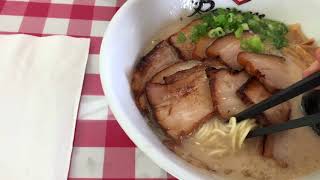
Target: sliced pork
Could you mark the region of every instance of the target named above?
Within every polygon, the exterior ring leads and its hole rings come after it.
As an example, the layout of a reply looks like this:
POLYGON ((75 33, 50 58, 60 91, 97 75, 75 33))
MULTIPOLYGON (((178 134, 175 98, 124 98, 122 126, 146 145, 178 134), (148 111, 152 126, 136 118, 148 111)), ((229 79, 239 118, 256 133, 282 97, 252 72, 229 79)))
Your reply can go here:
MULTIPOLYGON (((257 104, 266 99, 267 99, 272 96, 272 94, 268 92, 266 88, 259 81, 254 78, 250 78, 237 92, 237 94, 249 105, 257 104)), ((263 114, 267 122, 267 124, 277 124, 282 123, 288 121, 290 116, 290 112, 291 112, 289 103, 286 102, 265 111, 263 114)))
POLYGON ((216 39, 214 38, 210 38, 206 36, 206 37, 201 38, 195 45, 195 48, 193 52, 193 59, 202 60, 206 59, 207 57, 206 52, 208 48, 216 39))
POLYGON ((190 23, 185 27, 181 29, 182 30, 173 35, 169 38, 169 42, 180 52, 180 56, 185 60, 191 60, 193 57, 193 52, 195 48, 195 44, 193 43, 189 37, 191 36, 193 27, 203 22, 202 21, 202 20, 197 19, 199 20, 195 20, 190 23), (178 39, 180 33, 183 33, 185 37, 187 37, 185 42, 179 42, 178 39))
POLYGON ((274 92, 278 90, 285 89, 295 82, 288 75, 290 71, 283 57, 272 55, 260 54, 245 52, 241 52, 238 56, 238 61, 245 69, 250 75, 254 76, 267 88, 269 92, 274 92))
MULTIPOLYGON (((176 81, 184 78, 188 76, 193 73, 196 69, 191 70, 187 69, 186 70, 182 70, 174 74, 164 77, 164 81, 168 84, 170 84, 176 81)), ((209 59, 204 61, 198 65, 200 66, 204 69, 211 67, 212 68, 218 69, 227 68, 226 66, 219 61, 219 59, 209 59)))
POLYGON ((143 104, 138 103, 140 102, 145 102, 145 100, 141 99, 145 95, 143 95, 146 83, 157 73, 170 66, 178 62, 183 61, 181 60, 180 60, 177 53, 173 47, 166 41, 162 41, 150 52, 144 57, 141 60, 137 65, 134 71, 133 75, 132 84, 131 84, 136 101, 136 102, 141 111, 145 110, 143 104))
MULTIPOLYGON (((241 41, 232 34, 229 35, 225 36, 218 39, 214 41, 210 47, 208 48, 206 53, 208 57, 220 57, 224 63, 234 70, 241 70, 243 67, 238 63, 237 58, 238 55, 241 51, 240 42, 241 41)), ((243 36, 247 37, 251 34, 247 33, 243 36)))
POLYGON ((205 60, 204 59, 203 64, 209 67, 211 67, 217 69, 228 69, 228 68, 220 58, 209 58, 205 60))
POLYGON ((204 70, 208 67, 202 64, 200 65, 199 65, 195 68, 184 70, 178 72, 169 76, 165 77, 164 78, 165 83, 167 84, 171 84, 182 79, 184 79, 190 76, 201 69, 202 70, 204 70))
POLYGON ((290 44, 301 44, 299 45, 306 44, 312 44, 314 43, 314 39, 310 39, 306 37, 306 36, 303 32, 300 24, 291 24, 293 25, 289 25, 288 30, 289 30, 286 36, 290 44))
MULTIPOLYGON (((312 49, 312 47, 313 46, 301 45, 291 45, 288 47, 286 47, 282 49, 282 53, 286 60, 292 61, 293 62, 299 67, 303 70, 306 70, 316 59, 316 57, 312 54, 314 54, 313 52, 309 52, 307 51, 312 49)), ((315 46, 313 49, 316 49, 315 46)))
POLYGON ((151 81, 153 83, 158 83, 163 84, 165 83, 164 78, 165 77, 172 75, 180 71, 181 71, 193 68, 193 67, 201 64, 201 62, 199 61, 188 61, 184 62, 180 62, 173 65, 161 71, 154 76, 151 81))
POLYGON ((238 97, 236 93, 239 88, 249 79, 249 75, 244 71, 240 72, 232 72, 228 70, 224 69, 216 70, 218 69, 208 69, 207 74, 210 81, 211 95, 213 100, 213 104, 216 104, 219 115, 226 120, 229 118, 246 109, 247 105, 238 97))
POLYGON ((281 134, 271 134, 265 137, 264 141, 263 150, 263 155, 264 157, 273 159, 279 166, 283 168, 287 168, 289 164, 288 165, 288 160, 286 156, 286 153, 283 154, 283 150, 285 147, 282 141, 281 142, 281 137, 283 134, 279 133, 281 134))
MULTIPOLYGON (((251 78, 238 90, 238 94, 248 105, 257 104, 266 99, 273 95, 268 92, 266 88, 257 80, 255 78, 251 78)), ((268 125, 277 124, 283 123, 289 120, 290 116, 291 109, 289 103, 286 102, 267 110, 263 113, 262 118, 264 119, 260 119, 260 123, 264 125, 268 125)), ((277 144, 276 146, 278 135, 274 133, 273 135, 269 135, 265 137, 263 149, 263 156, 274 159, 276 161, 282 166, 285 167, 285 163, 282 160, 282 158, 277 156, 277 154, 274 154, 274 148, 277 148, 277 144)))
POLYGON ((316 52, 318 48, 319 50, 319 47, 315 45, 300 45, 301 49, 302 48, 307 52, 314 57, 316 57, 316 52))
POLYGON ((169 136, 178 141, 183 137, 193 132, 197 127, 213 116, 214 107, 212 102, 208 80, 203 66, 198 66, 188 70, 192 72, 187 76, 182 76, 184 77, 169 84, 164 84, 148 83, 146 90, 147 97, 153 111, 155 118, 161 126, 167 133, 169 136))

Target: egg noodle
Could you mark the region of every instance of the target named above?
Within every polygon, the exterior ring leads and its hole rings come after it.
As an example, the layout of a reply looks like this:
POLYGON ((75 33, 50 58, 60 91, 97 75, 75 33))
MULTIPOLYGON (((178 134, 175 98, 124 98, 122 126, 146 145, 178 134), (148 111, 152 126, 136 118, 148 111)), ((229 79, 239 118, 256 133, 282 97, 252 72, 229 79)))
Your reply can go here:
POLYGON ((257 125, 254 119, 250 119, 237 123, 236 117, 235 119, 234 117, 229 120, 229 123, 226 123, 218 119, 213 119, 208 122, 201 127, 193 136, 195 144, 199 146, 202 150, 206 152, 211 156, 216 156, 220 157, 232 153, 234 153, 241 149, 245 139, 249 132, 257 126, 257 125))

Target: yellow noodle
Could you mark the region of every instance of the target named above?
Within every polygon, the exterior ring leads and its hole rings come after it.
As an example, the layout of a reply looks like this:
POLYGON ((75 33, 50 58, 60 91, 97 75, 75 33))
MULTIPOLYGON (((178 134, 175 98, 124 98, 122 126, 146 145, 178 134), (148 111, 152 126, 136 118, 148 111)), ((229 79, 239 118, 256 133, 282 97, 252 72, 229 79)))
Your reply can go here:
POLYGON ((211 156, 219 156, 217 157, 223 156, 227 154, 234 153, 240 150, 248 134, 252 129, 256 127, 255 120, 251 119, 247 120, 237 123, 236 118, 231 118, 227 124, 218 119, 211 120, 205 124, 195 133, 193 137, 197 145, 201 146, 203 150, 207 152, 211 156))

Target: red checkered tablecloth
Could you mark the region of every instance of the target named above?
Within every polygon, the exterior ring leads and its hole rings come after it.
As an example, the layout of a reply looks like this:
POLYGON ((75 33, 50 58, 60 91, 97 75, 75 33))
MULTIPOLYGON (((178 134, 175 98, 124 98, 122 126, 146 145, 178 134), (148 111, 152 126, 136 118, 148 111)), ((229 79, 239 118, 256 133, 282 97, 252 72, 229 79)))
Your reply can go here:
POLYGON ((14 34, 21 33, 39 36, 56 35, 66 35, 78 37, 86 37, 91 39, 90 53, 88 61, 77 122, 72 159, 69 175, 69 180, 90 180, 123 179, 148 179, 152 180, 159 179, 175 179, 156 165, 138 149, 126 135, 120 127, 109 109, 100 83, 99 68, 99 52, 103 34, 113 16, 126 0, 0 0, 0 34, 14 34))

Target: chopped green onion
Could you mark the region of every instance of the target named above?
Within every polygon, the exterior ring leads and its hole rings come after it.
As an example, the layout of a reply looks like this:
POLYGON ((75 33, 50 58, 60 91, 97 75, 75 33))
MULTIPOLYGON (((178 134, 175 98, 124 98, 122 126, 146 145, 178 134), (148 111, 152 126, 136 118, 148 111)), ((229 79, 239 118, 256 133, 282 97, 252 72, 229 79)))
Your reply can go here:
POLYGON ((215 23, 213 18, 213 14, 211 13, 209 13, 205 15, 202 17, 203 22, 208 24, 210 26, 208 27, 215 28, 215 23))
POLYGON ((208 23, 205 23, 201 24, 194 26, 192 30, 191 37, 190 37, 192 42, 196 42, 202 37, 206 35, 208 31, 208 23))
MULTIPOLYGON (((288 27, 284 23, 264 18, 264 15, 260 15, 256 13, 248 12, 242 12, 234 8, 219 8, 210 13, 206 14, 202 16, 203 23, 196 25, 192 30, 190 38, 192 42, 196 42, 202 37, 207 35, 212 38, 220 37, 230 33, 234 33, 237 38, 241 38, 244 31, 249 31, 249 30, 255 34, 259 35, 260 41, 267 42, 271 44, 276 48, 280 49, 288 45, 288 41, 285 36, 288 32, 288 27)), ((184 40, 182 34, 179 39, 183 42, 184 40)))
POLYGON ((260 17, 256 15, 254 15, 253 18, 255 21, 260 21, 260 17))
POLYGON ((234 35, 235 33, 235 37, 239 39, 242 35, 244 31, 245 30, 241 27, 240 27, 235 31, 234 35))
POLYGON ((279 38, 274 38, 272 42, 273 42, 273 45, 278 49, 282 49, 280 48, 284 47, 288 45, 288 40, 285 38, 277 37, 279 38))
POLYGON ((228 21, 229 23, 233 22, 234 18, 235 15, 232 13, 228 13, 230 14, 227 14, 228 21))
POLYGON ((234 32, 234 29, 230 29, 229 27, 224 27, 226 28, 223 28, 225 32, 225 34, 228 34, 234 32))
POLYGON ((248 31, 250 29, 248 24, 247 23, 243 23, 242 25, 241 23, 241 28, 242 26, 243 30, 248 31))
POLYGON ((228 23, 228 19, 226 15, 219 15, 214 17, 214 21, 217 25, 218 26, 223 26, 228 23))
POLYGON ((245 19, 243 15, 239 14, 237 14, 234 18, 237 23, 242 23, 245 19))
POLYGON ((248 12, 244 12, 243 14, 242 12, 243 19, 244 17, 244 22, 248 22, 249 20, 253 19, 253 14, 252 14, 248 12))
POLYGON ((227 10, 222 8, 218 8, 218 10, 217 8, 215 12, 216 14, 217 15, 223 15, 227 14, 227 10))
POLYGON ((211 38, 215 38, 224 36, 226 34, 224 30, 220 27, 218 27, 218 28, 210 30, 208 33, 208 36, 211 38))
POLYGON ((184 43, 187 39, 184 33, 180 32, 178 35, 177 40, 178 43, 184 43))
POLYGON ((258 33, 262 31, 263 31, 263 29, 259 21, 255 21, 257 20, 250 19, 248 22, 248 25, 250 29, 254 32, 258 33))
POLYGON ((264 51, 264 47, 263 43, 260 38, 260 37, 256 35, 257 36, 255 36, 241 40, 241 48, 245 50, 250 52, 261 53, 264 51))

